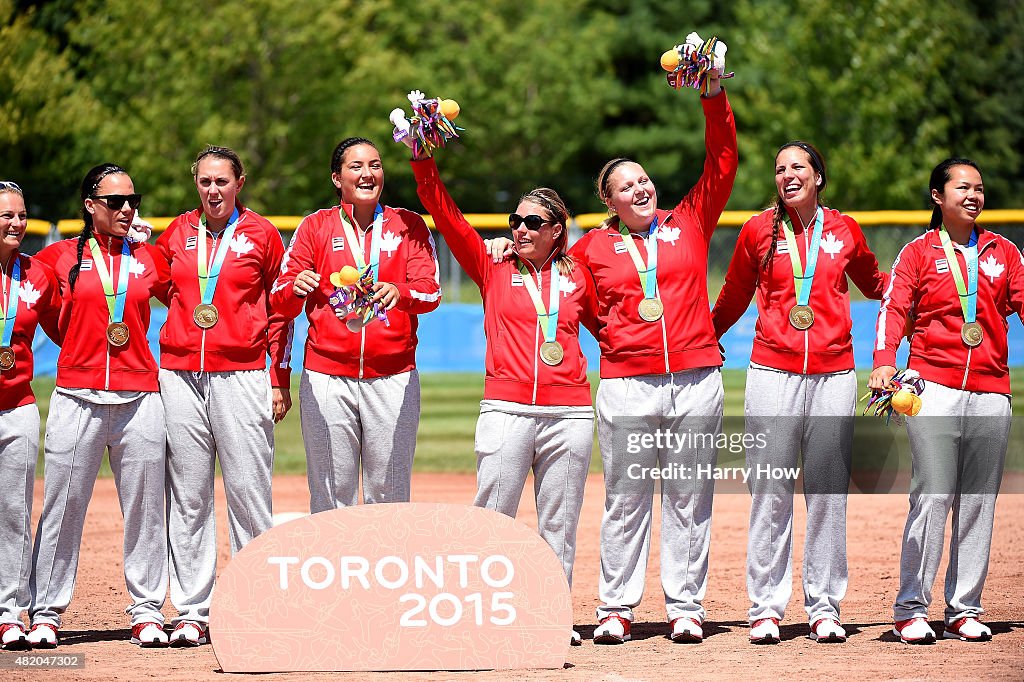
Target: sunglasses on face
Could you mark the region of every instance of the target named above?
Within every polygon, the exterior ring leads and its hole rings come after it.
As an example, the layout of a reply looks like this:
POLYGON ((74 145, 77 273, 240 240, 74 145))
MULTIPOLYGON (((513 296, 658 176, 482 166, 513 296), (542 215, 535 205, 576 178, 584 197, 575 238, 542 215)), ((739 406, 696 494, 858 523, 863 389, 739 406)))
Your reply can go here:
POLYGON ((142 199, 142 194, 135 193, 125 195, 121 194, 101 195, 93 196, 93 200, 103 200, 106 205, 110 210, 117 211, 121 210, 126 202, 132 210, 138 209, 142 199))
POLYGON ((538 231, 544 225, 556 222, 552 220, 546 220, 540 216, 534 214, 523 216, 514 213, 509 215, 509 223, 510 229, 514 230, 518 228, 520 224, 525 224, 526 228, 531 231, 538 231))
POLYGON ((22 192, 22 190, 18 184, 14 182, 10 181, 0 181, 0 190, 14 190, 18 192, 22 192))

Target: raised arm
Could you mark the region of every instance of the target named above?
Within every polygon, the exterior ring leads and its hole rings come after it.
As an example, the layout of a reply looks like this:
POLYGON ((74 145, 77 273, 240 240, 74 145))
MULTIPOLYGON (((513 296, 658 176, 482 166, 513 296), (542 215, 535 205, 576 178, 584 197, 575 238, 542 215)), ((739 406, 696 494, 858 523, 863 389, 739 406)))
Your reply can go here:
POLYGON ((675 210, 689 215, 700 227, 706 241, 710 242, 711 236, 730 197, 738 166, 738 156, 735 120, 724 89, 719 88, 717 94, 701 98, 705 121, 705 141, 706 155, 702 174, 698 182, 682 200, 675 210))

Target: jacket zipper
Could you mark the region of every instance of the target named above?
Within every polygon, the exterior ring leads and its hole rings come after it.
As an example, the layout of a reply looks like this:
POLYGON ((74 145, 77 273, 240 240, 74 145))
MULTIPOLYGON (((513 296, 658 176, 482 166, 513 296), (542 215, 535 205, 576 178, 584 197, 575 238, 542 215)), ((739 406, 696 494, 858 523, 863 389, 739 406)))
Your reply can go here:
MULTIPOLYGON (((539 352, 539 342, 540 324, 539 320, 535 325, 535 336, 533 348, 534 380, 531 401, 531 405, 536 405, 539 377, 539 366, 538 362, 539 352)), ((542 300, 543 298, 542 271, 536 271, 537 286, 542 300)))
MULTIPOLYGON (((201 372, 205 372, 205 349, 206 333, 207 331, 204 327, 201 331, 200 369, 201 372)), ((212 254, 216 252, 217 244, 217 237, 214 235, 210 252, 212 254)), ((205 231, 201 238, 206 239, 206 234, 205 231)), ((209 262, 206 267, 209 268, 209 262)), ((201 224, 199 229, 202 229, 201 224)))
POLYGON ((962 383, 961 390, 966 390, 970 363, 972 355, 973 348, 968 347, 968 353, 967 358, 965 364, 965 369, 962 383))
MULTIPOLYGON (((106 346, 105 375, 105 379, 104 390, 110 390, 110 345, 109 341, 104 345, 106 346)), ((114 259, 111 247, 111 242, 108 240, 108 256, 110 260, 109 271, 112 275, 115 272, 114 267, 114 259)))

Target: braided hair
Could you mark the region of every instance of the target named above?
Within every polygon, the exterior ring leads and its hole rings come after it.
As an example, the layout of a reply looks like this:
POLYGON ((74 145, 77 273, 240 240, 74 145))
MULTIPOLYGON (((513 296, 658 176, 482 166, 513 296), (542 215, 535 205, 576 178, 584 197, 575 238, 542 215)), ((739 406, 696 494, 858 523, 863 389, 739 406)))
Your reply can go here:
POLYGON ((82 213, 84 225, 77 242, 77 256, 76 263, 69 272, 68 278, 71 291, 74 292, 75 285, 80 271, 84 249, 88 241, 93 235, 93 223, 92 214, 84 208, 84 201, 95 196, 97 190, 103 179, 110 175, 119 174, 127 175, 127 171, 118 165, 110 163, 105 163, 94 167, 87 173, 81 184, 80 194, 83 205, 82 213))
MULTIPOLYGON (((827 185, 826 165, 822 154, 810 143, 797 140, 788 142, 781 146, 777 152, 776 157, 785 149, 793 147, 799 148, 807 154, 812 168, 820 177, 816 187, 816 201, 820 205, 818 198, 824 191, 827 185)), ((767 269, 772 262, 775 255, 782 223, 786 217, 785 205, 782 196, 777 193, 773 202, 772 237, 768 249, 760 264, 762 269, 767 269)))

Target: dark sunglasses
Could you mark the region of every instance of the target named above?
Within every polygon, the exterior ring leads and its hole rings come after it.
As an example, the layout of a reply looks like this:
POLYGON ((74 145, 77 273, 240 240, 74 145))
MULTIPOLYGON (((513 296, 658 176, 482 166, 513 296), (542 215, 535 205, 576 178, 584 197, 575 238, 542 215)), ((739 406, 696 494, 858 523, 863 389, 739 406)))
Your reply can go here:
POLYGON ((520 216, 514 213, 509 215, 509 223, 510 229, 515 230, 521 224, 525 224, 526 228, 531 231, 538 231, 544 225, 556 222, 552 220, 544 220, 541 216, 533 214, 525 216, 520 216))
POLYGON ((126 195, 122 194, 100 195, 96 195, 91 198, 95 199, 103 200, 109 209, 116 211, 121 210, 126 202, 132 210, 138 209, 142 199, 142 194, 135 193, 126 195))

